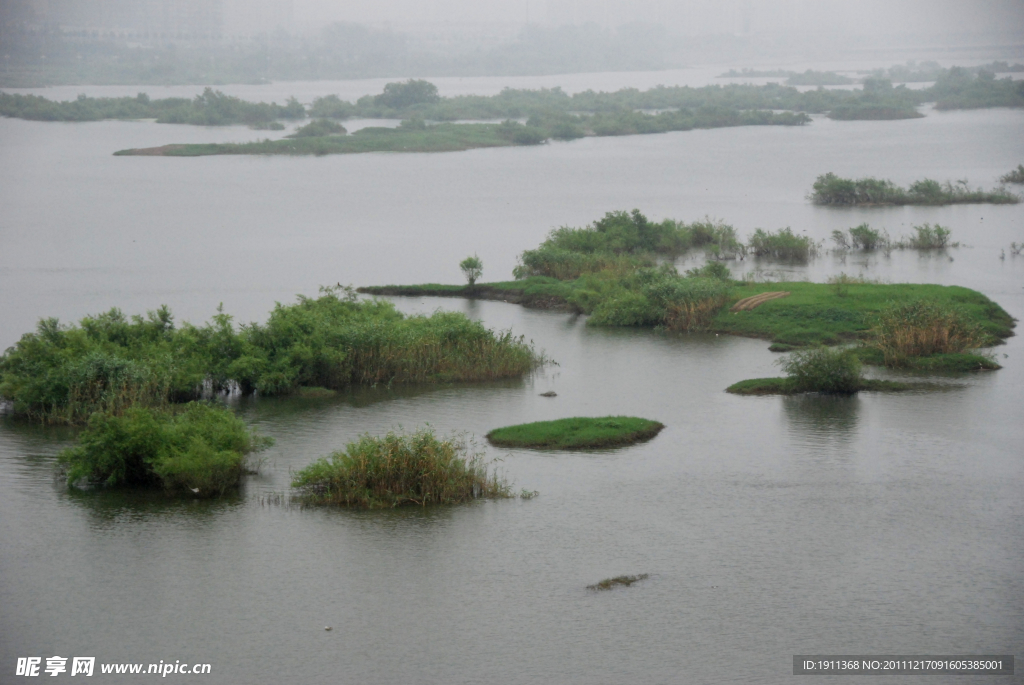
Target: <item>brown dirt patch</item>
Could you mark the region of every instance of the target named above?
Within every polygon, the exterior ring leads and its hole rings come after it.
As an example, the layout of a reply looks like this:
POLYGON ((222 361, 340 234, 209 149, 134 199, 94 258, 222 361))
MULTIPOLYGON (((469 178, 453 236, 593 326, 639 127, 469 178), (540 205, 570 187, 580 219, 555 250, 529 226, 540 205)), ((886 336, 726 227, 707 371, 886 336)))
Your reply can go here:
POLYGON ((788 296, 792 293, 788 291, 774 291, 762 293, 742 299, 732 306, 729 310, 734 312, 751 310, 768 301, 788 296))

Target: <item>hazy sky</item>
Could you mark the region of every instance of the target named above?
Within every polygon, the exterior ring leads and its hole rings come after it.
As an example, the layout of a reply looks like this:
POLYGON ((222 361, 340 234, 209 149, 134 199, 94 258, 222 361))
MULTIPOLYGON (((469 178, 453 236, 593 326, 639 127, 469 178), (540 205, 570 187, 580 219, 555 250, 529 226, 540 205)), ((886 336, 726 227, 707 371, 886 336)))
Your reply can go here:
POLYGON ((584 0, 268 0, 247 0, 244 4, 251 10, 260 3, 289 5, 294 29, 312 29, 335 20, 400 26, 441 23, 471 24, 488 22, 560 24, 590 22, 613 26, 632 21, 657 22, 675 32, 687 34, 738 33, 742 31, 746 13, 752 32, 800 32, 821 31, 865 34, 1015 31, 1024 35, 1024 0, 584 0))

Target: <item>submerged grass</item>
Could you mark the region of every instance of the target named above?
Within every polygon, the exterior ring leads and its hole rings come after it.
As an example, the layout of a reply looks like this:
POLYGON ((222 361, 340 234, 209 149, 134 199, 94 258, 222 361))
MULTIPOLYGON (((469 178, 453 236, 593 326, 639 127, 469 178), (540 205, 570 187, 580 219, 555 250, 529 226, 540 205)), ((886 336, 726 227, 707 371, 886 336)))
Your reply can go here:
POLYGON ((583 449, 609 447, 634 444, 649 440, 658 434, 664 427, 662 423, 634 417, 618 416, 607 416, 596 418, 579 417, 523 424, 496 429, 487 434, 487 439, 496 446, 547 449, 583 449))
POLYGON ((649 578, 649 574, 644 573, 637 575, 623 575, 602 580, 595 584, 586 587, 590 590, 600 591, 609 590, 617 586, 621 586, 628 587, 637 582, 649 578))
POLYGON ((319 460, 297 473, 292 484, 306 503, 364 508, 391 508, 403 505, 453 504, 466 502, 476 498, 505 498, 513 496, 510 485, 496 473, 491 473, 479 454, 469 454, 464 437, 438 439, 430 429, 422 429, 410 435, 391 432, 382 437, 367 435, 347 445, 346 449, 319 460))
POLYGON ((974 203, 1015 204, 1021 201, 1020 197, 1002 187, 989 191, 970 188, 966 181, 940 183, 931 179, 925 179, 915 182, 905 189, 887 180, 873 178, 849 179, 839 177, 830 172, 817 177, 809 197, 815 204, 833 206, 882 205, 941 205, 974 203))

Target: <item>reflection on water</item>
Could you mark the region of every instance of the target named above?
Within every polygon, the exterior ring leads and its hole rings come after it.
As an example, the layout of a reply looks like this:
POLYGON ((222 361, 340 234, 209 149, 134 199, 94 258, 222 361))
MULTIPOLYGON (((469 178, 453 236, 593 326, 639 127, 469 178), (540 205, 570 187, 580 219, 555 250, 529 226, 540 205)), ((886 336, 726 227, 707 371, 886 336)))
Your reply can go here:
POLYGON ((862 399, 857 395, 834 395, 813 393, 782 397, 781 400, 793 439, 814 449, 825 451, 843 446, 847 446, 855 439, 862 399))

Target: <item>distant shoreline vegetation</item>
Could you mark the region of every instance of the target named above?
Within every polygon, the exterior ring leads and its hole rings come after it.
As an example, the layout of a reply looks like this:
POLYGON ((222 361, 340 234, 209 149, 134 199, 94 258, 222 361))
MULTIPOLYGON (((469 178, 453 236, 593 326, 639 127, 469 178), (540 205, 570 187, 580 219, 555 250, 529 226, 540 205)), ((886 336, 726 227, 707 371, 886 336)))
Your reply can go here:
MULTIPOLYGON (((195 156, 260 154, 303 155, 349 154, 372 152, 451 152, 477 148, 540 144, 550 139, 568 140, 590 136, 612 136, 646 134, 737 126, 760 125, 798 126, 810 121, 806 115, 787 112, 778 113, 763 111, 701 111, 680 110, 656 114, 631 112, 614 115, 567 115, 556 120, 529 119, 525 125, 511 120, 498 124, 445 123, 428 125, 421 120, 405 120, 398 128, 372 127, 357 130, 351 135, 328 133, 323 125, 310 133, 296 134, 283 140, 268 140, 246 143, 206 144, 177 144, 117 151, 116 156, 195 156)), ((310 131, 311 124, 299 130, 310 131)))
POLYGON ((974 203, 1015 204, 1020 202, 1022 198, 1003 188, 987 191, 980 189, 971 189, 965 181, 941 183, 930 179, 925 179, 915 182, 905 189, 889 181, 870 177, 855 180, 843 178, 829 172, 818 177, 814 183, 809 197, 814 204, 830 206, 913 205, 941 205, 974 203))
POLYGON ((618 135, 632 132, 629 117, 654 111, 665 114, 672 110, 690 110, 697 119, 720 120, 727 112, 733 117, 749 112, 782 113, 797 117, 809 114, 828 114, 835 119, 901 119, 921 116, 915 108, 926 102, 936 102, 936 110, 990 107, 1024 107, 1024 81, 996 79, 990 71, 972 71, 955 67, 945 71, 932 87, 922 90, 894 87, 889 79, 868 77, 860 90, 827 90, 823 88, 802 92, 792 86, 737 84, 726 85, 657 87, 644 91, 628 88, 613 92, 586 91, 569 95, 558 88, 534 90, 507 89, 494 96, 468 95, 442 98, 433 84, 422 80, 388 83, 381 94, 364 96, 352 104, 332 94, 316 98, 308 108, 291 97, 285 105, 247 102, 208 88, 196 98, 151 99, 145 92, 134 97, 93 98, 82 95, 73 101, 56 102, 40 96, 0 93, 0 115, 40 121, 95 121, 107 119, 154 119, 159 123, 210 125, 246 124, 259 129, 273 128, 278 119, 297 120, 309 117, 325 119, 376 118, 446 122, 465 120, 534 119, 533 125, 550 127, 554 138, 581 137, 574 129, 587 126, 587 118, 604 117, 591 123, 595 131, 605 126, 622 131, 618 135))

